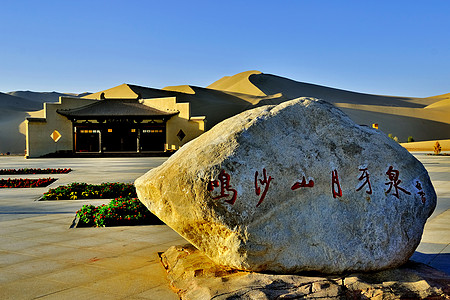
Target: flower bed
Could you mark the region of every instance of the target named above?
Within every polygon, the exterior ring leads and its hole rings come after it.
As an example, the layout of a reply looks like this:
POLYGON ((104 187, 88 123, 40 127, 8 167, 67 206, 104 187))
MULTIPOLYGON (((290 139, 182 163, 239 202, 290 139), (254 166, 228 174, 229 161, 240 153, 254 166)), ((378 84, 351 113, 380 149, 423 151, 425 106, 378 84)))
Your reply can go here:
POLYGON ((21 178, 17 179, 13 179, 7 178, 9 179, 0 179, 0 188, 28 188, 41 187, 45 187, 57 180, 56 178, 52 178, 32 179, 23 179, 21 178))
POLYGON ((67 186, 60 186, 56 188, 50 190, 44 194, 41 200, 59 200, 66 199, 70 200, 85 199, 109 199, 119 197, 131 197, 129 198, 137 197, 135 188, 132 184, 120 183, 103 183, 99 185, 96 185, 84 183, 73 183, 67 186))
POLYGON ((72 169, 68 168, 61 168, 55 169, 49 168, 45 169, 35 168, 24 168, 22 169, 0 169, 0 175, 13 175, 34 174, 64 174, 68 173, 72 171, 72 169))
POLYGON ((81 209, 77 211, 76 216, 79 218, 77 227, 96 227, 140 225, 164 224, 143 205, 137 198, 126 197, 124 198, 117 198, 111 201, 108 205, 104 204, 100 206, 84 205, 81 209))

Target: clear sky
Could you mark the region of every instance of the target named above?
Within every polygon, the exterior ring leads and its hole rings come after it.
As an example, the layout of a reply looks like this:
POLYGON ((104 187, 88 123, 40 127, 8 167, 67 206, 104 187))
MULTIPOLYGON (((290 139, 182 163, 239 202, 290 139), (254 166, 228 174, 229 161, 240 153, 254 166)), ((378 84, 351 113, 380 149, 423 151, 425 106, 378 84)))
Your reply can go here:
POLYGON ((264 1, 229 0, 225 1, 150 1, 42 0, 38 1, 4 0, 0 6, 0 92, 20 90, 73 92, 98 91, 126 83, 158 88, 170 85, 190 84, 204 87, 224 76, 250 70, 256 70, 301 81, 349 90, 377 94, 422 97, 450 93, 450 0, 412 1, 392 0, 362 1, 322 1, 318 0, 264 1))

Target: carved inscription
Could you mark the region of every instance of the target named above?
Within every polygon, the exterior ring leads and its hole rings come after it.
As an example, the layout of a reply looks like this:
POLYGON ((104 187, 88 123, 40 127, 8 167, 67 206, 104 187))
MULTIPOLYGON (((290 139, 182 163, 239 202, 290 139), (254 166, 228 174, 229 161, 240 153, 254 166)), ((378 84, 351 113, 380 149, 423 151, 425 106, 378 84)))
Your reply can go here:
MULTIPOLYGON (((238 195, 237 189, 232 188, 231 181, 231 175, 222 169, 217 179, 208 181, 207 190, 213 194, 212 199, 224 199, 225 202, 232 205, 236 202, 238 195)), ((270 188, 270 185, 274 178, 268 175, 267 169, 263 168, 261 175, 257 170, 254 174, 254 187, 255 193, 259 198, 256 207, 260 206, 264 200, 270 188)), ((399 198, 401 192, 411 196, 411 192, 399 185, 403 182, 399 179, 400 175, 400 171, 395 169, 390 165, 386 173, 388 182, 384 182, 387 187, 386 194, 392 193, 394 197, 399 198)), ((369 171, 366 166, 361 166, 357 169, 361 172, 357 179, 359 182, 356 187, 356 191, 360 191, 365 188, 364 192, 370 195, 373 193, 371 179, 369 171)), ((331 194, 334 199, 344 196, 341 186, 338 172, 335 168, 331 173, 331 194)), ((298 180, 289 188, 293 191, 302 188, 314 188, 315 184, 314 179, 310 178, 307 181, 304 175, 301 180, 298 180)), ((419 180, 415 180, 413 183, 417 193, 421 198, 422 203, 426 203, 426 195, 419 180)))

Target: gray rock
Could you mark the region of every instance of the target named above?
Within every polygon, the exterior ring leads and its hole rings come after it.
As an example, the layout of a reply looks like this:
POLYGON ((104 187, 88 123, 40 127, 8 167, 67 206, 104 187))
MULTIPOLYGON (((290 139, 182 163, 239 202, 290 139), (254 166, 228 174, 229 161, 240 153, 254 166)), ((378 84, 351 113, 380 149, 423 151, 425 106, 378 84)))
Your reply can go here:
POLYGON ((301 98, 273 106, 265 106, 244 112, 222 122, 195 140, 187 144, 162 165, 137 179, 135 183, 139 199, 157 216, 208 256, 217 264, 242 270, 282 272, 317 271, 327 273, 379 270, 400 265, 406 262, 419 244, 426 219, 430 216, 436 206, 436 195, 425 168, 407 151, 380 131, 355 124, 340 110, 323 101, 307 98, 301 98))

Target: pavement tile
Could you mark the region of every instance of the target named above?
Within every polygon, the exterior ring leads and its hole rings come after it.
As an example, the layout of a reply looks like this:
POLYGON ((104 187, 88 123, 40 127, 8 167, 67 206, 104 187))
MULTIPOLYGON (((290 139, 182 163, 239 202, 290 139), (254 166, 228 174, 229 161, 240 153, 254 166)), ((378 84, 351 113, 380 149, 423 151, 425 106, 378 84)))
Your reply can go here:
MULTIPOLYGON (((70 288, 56 292, 49 295, 44 296, 38 299, 49 300, 74 299, 80 299, 99 300, 103 300, 107 299, 108 300, 123 299, 122 295, 108 293, 100 291, 77 286, 79 287, 70 288)), ((162 300, 167 298, 153 298, 156 299, 160 299, 162 300)))
POLYGON ((148 276, 144 276, 140 274, 134 274, 127 272, 122 272, 118 275, 113 277, 108 277, 102 280, 89 284, 83 285, 83 287, 99 291, 123 296, 128 298, 128 297, 139 294, 145 291, 156 287, 160 285, 160 282, 151 281, 148 276))
POLYGON ((34 259, 25 261, 18 263, 13 264, 2 268, 2 272, 10 272, 22 274, 28 276, 38 276, 49 273, 61 270, 68 267, 72 267, 72 264, 48 259, 38 259, 34 259))
POLYGON ((31 260, 36 259, 36 257, 29 255, 13 252, 8 251, 0 250, 0 268, 1 268, 23 262, 31 260))
POLYGON ((17 251, 22 249, 26 249, 32 247, 41 246, 39 245, 43 244, 38 241, 32 240, 25 240, 21 238, 15 237, 2 237, 1 240, 0 246, 0 250, 9 251, 17 251))
POLYGON ((78 236, 80 237, 75 237, 70 233, 67 234, 67 239, 61 241, 55 238, 54 242, 58 244, 59 245, 72 247, 79 248, 83 248, 103 245, 105 243, 109 242, 108 240, 100 236, 90 236, 86 237, 78 236))
MULTIPOLYGON (((0 268, 0 290, 3 283, 4 284, 8 284, 17 280, 27 278, 32 276, 28 276, 18 273, 10 272, 10 268, 0 268)), ((0 297, 0 299, 4 299, 2 298, 0 297)), ((0 293, 1 295, 1 291, 0 293)))
POLYGON ((181 298, 174 292, 176 291, 171 290, 170 287, 163 285, 164 286, 159 286, 145 291, 142 293, 135 295, 137 300, 138 299, 147 299, 154 300, 158 299, 171 300, 178 300, 181 298))
POLYGON ((71 267, 67 268, 43 275, 38 277, 45 280, 50 280, 58 282, 65 283, 67 287, 76 287, 81 285, 93 283, 106 278, 111 277, 118 275, 117 271, 110 270, 108 269, 95 267, 91 265, 87 264, 81 264, 71 267))
POLYGON ((74 251, 69 251, 61 254, 49 257, 48 259, 70 265, 81 264, 90 264, 99 260, 110 258, 114 258, 119 257, 114 253, 108 253, 103 251, 84 249, 81 248, 77 249, 72 250, 74 251))
POLYGON ((41 279, 34 277, 20 279, 6 284, 0 284, 0 299, 6 300, 9 299, 14 300, 27 299, 33 299, 45 296, 60 291, 67 289, 64 283, 41 279))
POLYGON ((114 256, 116 257, 101 258, 97 260, 92 262, 92 266, 101 267, 112 270, 121 271, 129 271, 146 266, 147 265, 155 262, 158 256, 150 257, 146 257, 130 255, 126 254, 127 255, 114 256))
POLYGON ((34 247, 30 247, 22 249, 17 249, 16 251, 22 254, 24 254, 36 257, 43 258, 57 257, 65 253, 71 252, 75 251, 73 247, 68 247, 62 246, 55 244, 48 244, 44 243, 42 244, 34 247))

